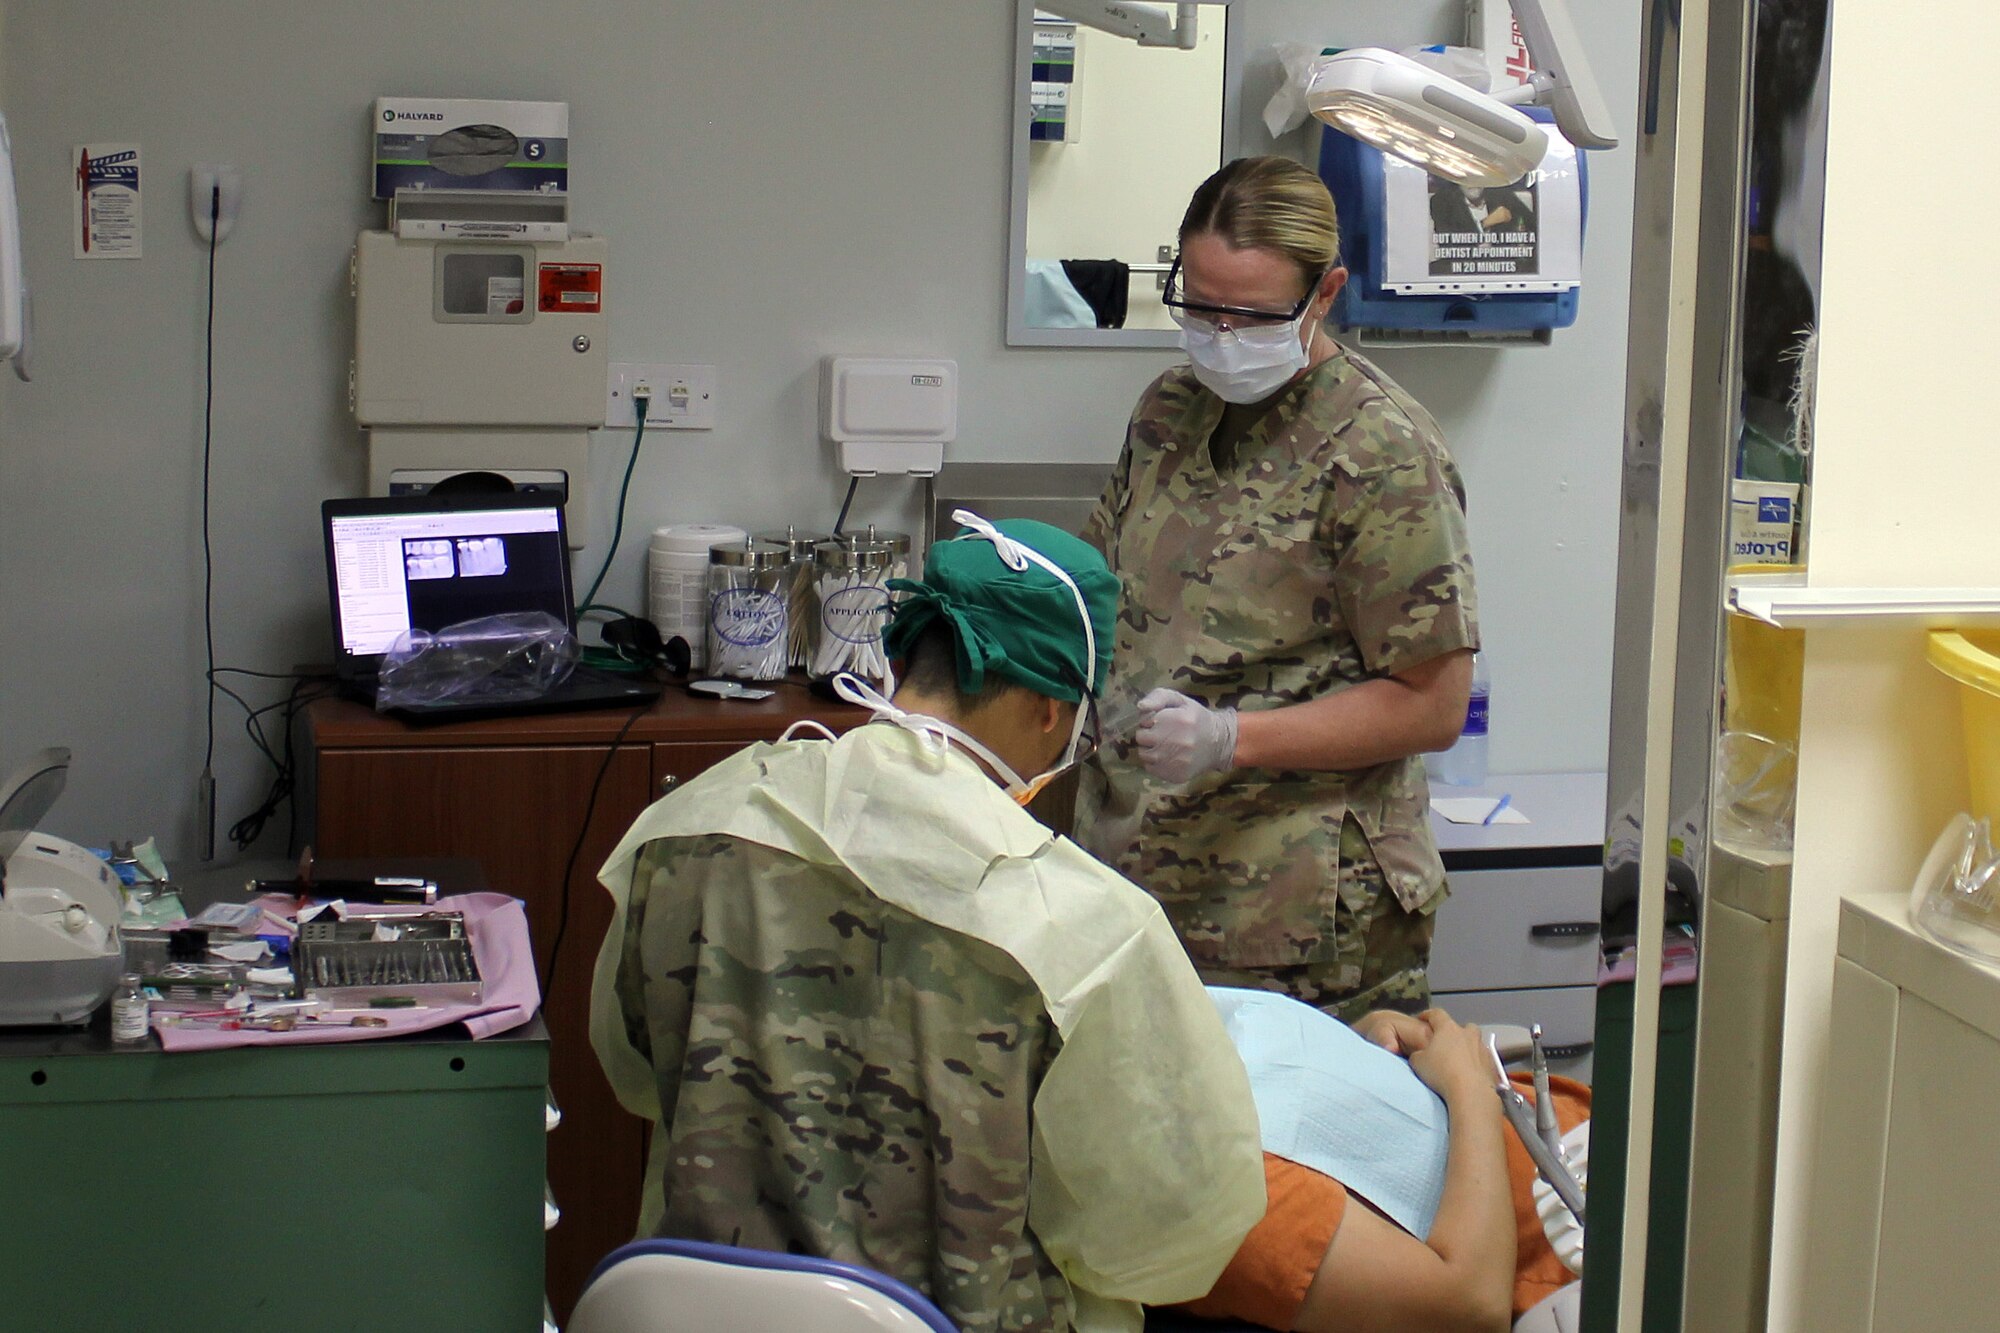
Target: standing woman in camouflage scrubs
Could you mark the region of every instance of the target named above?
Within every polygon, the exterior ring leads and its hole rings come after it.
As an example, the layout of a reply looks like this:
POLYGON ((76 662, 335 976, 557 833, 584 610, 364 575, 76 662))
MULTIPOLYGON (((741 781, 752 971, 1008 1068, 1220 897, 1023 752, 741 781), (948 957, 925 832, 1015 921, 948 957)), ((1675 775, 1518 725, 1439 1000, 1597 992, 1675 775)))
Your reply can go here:
POLYGON ((1344 281, 1333 202, 1317 176, 1290 159, 1266 157, 1234 160, 1198 187, 1179 229, 1180 255, 1165 294, 1192 362, 1163 373, 1139 399, 1117 468, 1085 532, 1124 583, 1109 697, 1139 704, 1134 742, 1102 753, 1083 780, 1079 840, 1158 897, 1206 982, 1281 990, 1350 1020, 1372 1008, 1424 1009, 1433 914, 1446 889, 1429 822, 1422 752, 1448 748, 1463 725, 1478 634, 1462 487, 1431 416, 1372 364, 1333 341, 1322 325, 1344 281))

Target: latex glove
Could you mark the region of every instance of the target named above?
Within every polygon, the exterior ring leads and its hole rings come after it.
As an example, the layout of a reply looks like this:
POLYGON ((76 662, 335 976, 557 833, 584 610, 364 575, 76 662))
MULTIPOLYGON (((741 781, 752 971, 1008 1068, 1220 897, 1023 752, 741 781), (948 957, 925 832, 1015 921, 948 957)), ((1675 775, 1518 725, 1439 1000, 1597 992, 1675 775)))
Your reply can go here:
POLYGON ((1139 700, 1139 726, 1134 739, 1140 763, 1151 775, 1181 784, 1203 774, 1232 768, 1239 729, 1235 709, 1212 709, 1198 701, 1173 690, 1155 689, 1139 700))

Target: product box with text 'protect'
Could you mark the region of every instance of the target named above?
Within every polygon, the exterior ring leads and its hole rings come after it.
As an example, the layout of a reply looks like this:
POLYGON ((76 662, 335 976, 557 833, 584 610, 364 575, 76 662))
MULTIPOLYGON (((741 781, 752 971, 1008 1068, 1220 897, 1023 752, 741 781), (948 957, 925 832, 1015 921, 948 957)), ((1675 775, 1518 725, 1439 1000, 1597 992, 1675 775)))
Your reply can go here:
POLYGON ((548 102, 384 97, 375 100, 373 118, 373 192, 375 199, 392 199, 399 189, 493 189, 562 195, 567 193, 569 106, 563 102, 548 102))

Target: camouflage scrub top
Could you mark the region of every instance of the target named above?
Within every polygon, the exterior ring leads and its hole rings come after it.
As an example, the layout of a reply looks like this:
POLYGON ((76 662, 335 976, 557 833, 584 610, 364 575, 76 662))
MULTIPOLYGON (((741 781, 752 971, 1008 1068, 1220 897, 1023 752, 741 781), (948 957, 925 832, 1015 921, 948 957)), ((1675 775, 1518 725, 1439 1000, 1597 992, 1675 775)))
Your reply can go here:
MULTIPOLYGON (((1244 712, 1299 704, 1479 643, 1462 484, 1429 414, 1365 359, 1344 348, 1294 381, 1217 465, 1208 444, 1225 408, 1183 365, 1167 371, 1141 396, 1115 473, 1085 532, 1125 585, 1108 696, 1113 708, 1160 686, 1244 712)), ((1198 966, 1271 967, 1321 962, 1333 956, 1335 901, 1364 911, 1372 877, 1341 866, 1342 820, 1351 814, 1402 909, 1428 911, 1443 893, 1443 869, 1427 820, 1427 784, 1419 756, 1343 773, 1233 769, 1178 786, 1147 776, 1133 755, 1114 745, 1101 752, 1083 778, 1078 840, 1158 897, 1198 966)))
POLYGON ((668 1118, 648 1172, 660 1178, 666 1202, 656 1234, 830 1258, 887 1273, 930 1295, 958 1327, 979 1330, 1069 1328, 1073 1316, 1069 1288, 1028 1228, 1029 1112, 1039 1083, 1061 1045, 1033 983, 999 951, 912 917, 831 871, 775 850, 723 837, 654 841, 637 866, 618 988, 631 1044, 654 1064, 668 1118), (673 923, 640 922, 647 913, 673 915, 673 923))

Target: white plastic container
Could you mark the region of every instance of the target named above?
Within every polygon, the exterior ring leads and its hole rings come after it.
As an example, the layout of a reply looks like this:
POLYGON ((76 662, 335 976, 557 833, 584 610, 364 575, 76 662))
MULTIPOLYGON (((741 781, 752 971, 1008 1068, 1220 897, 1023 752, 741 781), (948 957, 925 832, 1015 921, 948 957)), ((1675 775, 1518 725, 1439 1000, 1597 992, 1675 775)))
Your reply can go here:
POLYGON ((745 530, 721 524, 683 524, 656 529, 649 546, 647 615, 665 640, 678 634, 689 645, 692 671, 705 668, 708 619, 709 550, 717 544, 744 541, 745 530))

